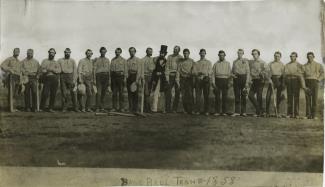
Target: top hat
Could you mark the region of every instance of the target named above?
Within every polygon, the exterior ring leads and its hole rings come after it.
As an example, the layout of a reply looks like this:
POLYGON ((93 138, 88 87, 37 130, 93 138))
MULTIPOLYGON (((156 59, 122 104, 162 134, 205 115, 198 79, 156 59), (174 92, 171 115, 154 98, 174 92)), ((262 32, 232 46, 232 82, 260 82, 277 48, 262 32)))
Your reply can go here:
POLYGON ((161 45, 161 47, 160 52, 163 53, 167 53, 167 48, 169 47, 165 45, 161 45))

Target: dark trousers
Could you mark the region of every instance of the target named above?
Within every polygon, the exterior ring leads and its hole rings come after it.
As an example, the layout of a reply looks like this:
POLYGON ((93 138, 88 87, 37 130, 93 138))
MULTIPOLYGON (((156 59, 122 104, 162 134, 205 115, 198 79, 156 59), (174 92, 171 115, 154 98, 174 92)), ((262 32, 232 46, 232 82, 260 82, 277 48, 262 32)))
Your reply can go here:
POLYGON ((220 108, 222 108, 222 112, 222 113, 226 113, 227 111, 228 92, 228 87, 229 79, 227 78, 215 78, 215 88, 214 92, 215 96, 215 111, 216 113, 220 113, 220 108), (222 99, 221 101, 221 97, 222 95, 222 99), (222 104, 222 107, 221 106, 222 104))
POLYGON ((129 77, 127 79, 127 86, 128 94, 129 110, 132 112, 137 112, 138 108, 138 88, 135 92, 131 92, 131 88, 130 88, 132 83, 136 81, 136 76, 137 74, 135 73, 129 74, 129 77))
POLYGON ((120 74, 116 72, 112 72, 111 77, 111 84, 113 94, 112 99, 113 104, 113 108, 117 110, 121 109, 123 109, 124 95, 123 96, 124 80, 124 75, 120 75, 120 74), (119 109, 117 107, 117 103, 119 100, 119 109))
POLYGON ((308 118, 312 118, 316 117, 318 97, 318 87, 319 87, 318 83, 319 81, 315 79, 305 79, 306 87, 310 89, 310 91, 311 91, 309 95, 308 94, 304 94, 306 95, 306 115, 308 118))
POLYGON ((91 75, 89 76, 82 76, 83 84, 85 85, 86 91, 86 95, 78 94, 78 99, 80 104, 81 110, 90 109, 91 105, 91 98, 93 94, 93 84, 92 77, 91 75))
POLYGON ((97 73, 96 76, 96 84, 97 88, 96 101, 96 108, 100 108, 101 109, 104 102, 105 96, 108 88, 109 82, 109 73, 97 73))
POLYGON ((287 94, 287 115, 292 117, 299 116, 299 106, 300 88, 301 86, 299 78, 291 78, 286 80, 287 94))
POLYGON ((59 77, 56 75, 50 75, 48 76, 44 76, 43 83, 44 84, 42 92, 41 100, 40 104, 40 108, 43 110, 45 109, 45 105, 49 96, 49 109, 53 109, 54 108, 55 100, 58 88, 59 81, 59 77))
POLYGON ((13 99, 12 100, 14 104, 14 101, 18 98, 20 85, 19 86, 20 80, 20 76, 18 75, 13 74, 9 74, 8 81, 9 79, 8 90, 8 96, 9 112, 10 110, 10 104, 9 104, 11 99, 13 99), (9 83, 12 87, 12 89, 11 91, 10 88, 9 83), (10 95, 12 95, 12 98, 11 97, 10 99, 10 95), (12 94, 10 92, 12 91, 12 94))
POLYGON ((144 80, 144 112, 149 112, 151 111, 150 100, 150 95, 152 87, 151 80, 151 76, 149 75, 145 75, 144 80))
POLYGON ((190 77, 181 77, 182 93, 182 99, 184 111, 188 113, 192 113, 193 107, 193 79, 190 75, 190 77))
POLYGON ((205 113, 209 111, 209 98, 210 84, 210 80, 208 76, 205 76, 202 80, 197 78, 195 83, 196 83, 195 87, 196 103, 196 112, 200 112, 201 104, 201 99, 202 93, 203 91, 204 103, 204 111, 205 113))
POLYGON ((238 113, 243 114, 241 113, 246 113, 246 108, 247 92, 246 95, 243 91, 246 85, 246 83, 247 75, 237 75, 237 78, 234 78, 233 81, 233 85, 235 100, 235 113, 238 113))
POLYGON ((252 81, 252 85, 251 85, 248 97, 250 97, 249 98, 256 110, 256 114, 259 115, 261 115, 263 112, 263 102, 262 97, 264 85, 264 81, 260 79, 253 79, 252 81), (256 98, 255 96, 256 94, 256 98))
POLYGON ((166 87, 166 109, 168 112, 171 111, 172 93, 172 88, 176 89, 175 90, 175 98, 174 98, 172 110, 175 111, 177 111, 179 101, 180 97, 180 88, 178 84, 176 82, 176 74, 174 75, 169 75, 169 83, 166 87))
MULTIPOLYGON (((273 87, 275 91, 276 89, 276 106, 278 113, 280 108, 279 106, 282 100, 281 99, 282 92, 283 90, 283 86, 282 77, 276 76, 272 76, 271 78, 273 83, 273 87)), ((266 113, 269 114, 271 99, 272 93, 273 95, 272 86, 270 85, 269 84, 266 96, 266 113)))
POLYGON ((25 90, 24 94, 25 98, 25 109, 33 109, 31 110, 36 111, 37 107, 37 81, 38 81, 36 76, 28 76, 28 81, 25 85, 25 90))
POLYGON ((77 94, 73 90, 75 86, 73 78, 74 78, 72 73, 62 73, 60 76, 60 82, 62 98, 62 108, 63 110, 67 109, 68 98, 70 94, 71 99, 74 109, 77 109, 77 94))

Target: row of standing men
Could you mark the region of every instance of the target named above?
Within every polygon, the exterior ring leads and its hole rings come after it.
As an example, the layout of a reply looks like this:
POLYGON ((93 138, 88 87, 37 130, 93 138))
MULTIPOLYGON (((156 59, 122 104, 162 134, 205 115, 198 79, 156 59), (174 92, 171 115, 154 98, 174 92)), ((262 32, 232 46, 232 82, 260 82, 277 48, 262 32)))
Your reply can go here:
POLYGON ((207 50, 201 49, 199 53, 201 59, 196 62, 190 58, 190 49, 183 49, 183 56, 179 54, 181 50, 179 46, 175 46, 172 54, 167 57, 167 46, 162 45, 158 57, 152 57, 153 51, 151 47, 147 48, 145 57, 141 59, 136 56, 136 50, 133 46, 129 48, 130 57, 126 59, 121 56, 122 48, 115 49, 115 57, 110 61, 106 56, 107 51, 105 47, 100 47, 100 57, 92 59, 93 52, 89 49, 85 52, 86 57, 80 60, 78 64, 70 56, 71 52, 70 48, 65 49, 63 58, 55 60, 56 51, 52 47, 48 52, 48 58, 43 60, 41 64, 33 57, 33 49, 27 49, 27 57, 21 61, 18 58, 20 51, 18 47, 14 49, 13 56, 8 58, 1 64, 1 69, 9 76, 6 82, 12 85, 15 97, 21 84, 24 90, 26 111, 36 111, 38 103, 38 83, 43 86, 40 103, 40 111, 54 112, 54 105, 59 84, 61 88, 62 102, 62 112, 67 111, 69 94, 72 101, 74 111, 91 112, 91 95, 96 95, 95 111, 102 111, 107 91, 113 91, 112 102, 114 111, 125 112, 123 91, 126 86, 128 94, 129 112, 138 112, 138 93, 143 93, 143 108, 145 112, 157 112, 159 95, 164 94, 165 106, 162 112, 177 112, 179 101, 182 95, 184 113, 209 115, 209 96, 211 85, 215 95, 214 116, 226 115, 227 109, 228 90, 232 81, 235 97, 235 111, 232 116, 246 116, 246 101, 248 96, 256 110, 255 116, 270 116, 270 109, 271 97, 274 91, 275 97, 274 103, 275 110, 279 111, 280 102, 285 98, 282 92, 287 89, 287 117, 299 118, 299 96, 301 87, 305 92, 306 100, 306 118, 316 119, 317 99, 319 83, 324 77, 324 70, 321 64, 314 61, 314 55, 311 51, 307 55, 307 63, 303 65, 297 61, 298 54, 294 51, 290 55, 291 62, 284 64, 280 61, 282 54, 278 51, 274 53, 274 60, 266 64, 260 57, 260 50, 252 49, 252 61, 244 58, 244 49, 237 50, 238 58, 233 62, 233 66, 225 59, 226 54, 223 50, 218 51, 219 60, 213 64, 205 58, 207 50), (266 99, 266 106, 264 109, 262 96, 264 85, 268 84, 266 99), (202 93, 203 95, 203 111, 200 111, 202 93), (174 89, 174 99, 172 103, 172 89, 174 89), (49 100, 48 108, 44 105, 49 100), (153 94, 153 101, 149 98, 153 94))

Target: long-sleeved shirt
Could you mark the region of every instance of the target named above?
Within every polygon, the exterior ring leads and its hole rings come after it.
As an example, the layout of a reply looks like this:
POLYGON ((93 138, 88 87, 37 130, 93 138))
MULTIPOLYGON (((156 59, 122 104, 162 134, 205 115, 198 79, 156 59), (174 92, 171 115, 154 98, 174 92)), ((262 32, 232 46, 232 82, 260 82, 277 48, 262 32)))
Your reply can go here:
POLYGON ((121 75, 125 75, 126 77, 127 73, 127 63, 125 59, 123 57, 119 56, 118 57, 114 57, 111 62, 110 67, 110 71, 113 72, 118 72, 120 76, 121 75))
POLYGON ((140 58, 139 60, 139 58, 134 56, 135 57, 127 59, 127 76, 128 78, 131 73, 136 73, 136 80, 141 79, 139 78, 143 78, 141 74, 142 63, 140 58))
POLYGON ((142 63, 142 72, 143 76, 151 76, 153 71, 155 68, 154 58, 153 57, 145 56, 145 57, 141 59, 142 63))
POLYGON ((179 63, 178 67, 177 76, 177 81, 180 80, 179 77, 188 77, 192 75, 193 73, 193 69, 195 65, 195 63, 193 59, 189 58, 187 59, 183 58, 179 63))
POLYGON ((231 75, 231 66, 229 62, 225 60, 221 61, 220 60, 218 61, 213 65, 212 72, 212 81, 214 84, 214 80, 215 76, 217 78, 229 78, 231 75))
POLYGON ((249 64, 250 70, 250 75, 251 79, 258 79, 262 78, 260 76, 261 74, 264 78, 268 76, 269 72, 269 68, 266 63, 262 60, 260 59, 256 59, 258 60, 251 60, 249 64))
POLYGON ((94 64, 94 73, 109 73, 110 71, 110 60, 108 58, 104 57, 99 57, 95 59, 94 64))
POLYGON ((26 76, 35 76, 37 75, 39 71, 40 65, 38 61, 36 59, 32 58, 31 59, 25 58, 26 59, 22 60, 21 70, 23 75, 26 76))
POLYGON ((77 70, 79 78, 80 79, 81 79, 83 75, 84 76, 91 77, 94 81, 95 79, 94 80, 93 66, 93 62, 92 60, 87 58, 84 58, 80 60, 78 66, 77 70))
POLYGON ((284 65, 282 62, 278 62, 275 61, 271 62, 269 64, 269 76, 279 76, 283 75, 285 66, 284 65))
POLYGON ((302 64, 301 64, 298 62, 290 62, 286 64, 284 68, 284 75, 287 76, 302 76, 303 72, 303 68, 302 64))
POLYGON ((323 80, 324 78, 324 69, 322 65, 321 64, 314 61, 310 62, 307 62, 307 63, 303 65, 304 78, 306 79, 310 79, 323 80))
POLYGON ((236 59, 233 63, 232 69, 232 73, 235 75, 249 75, 250 73, 249 63, 248 59, 243 58, 241 59, 237 58, 239 59, 236 59))
POLYGON ((212 74, 212 65, 211 61, 208 60, 204 58, 205 59, 200 59, 200 60, 196 62, 193 68, 193 74, 199 76, 207 76, 211 78, 212 74))
POLYGON ((59 63, 53 59, 54 60, 44 59, 41 64, 41 69, 44 74, 48 76, 48 75, 52 75, 61 73, 61 68, 59 63))
POLYGON ((61 69, 61 73, 69 73, 73 74, 73 80, 76 81, 77 79, 78 74, 77 73, 77 68, 75 60, 71 58, 67 59, 66 58, 62 58, 58 60, 59 65, 60 63, 61 69))
POLYGON ((169 77, 170 73, 176 73, 178 71, 178 67, 183 58, 182 56, 178 54, 178 55, 175 56, 173 53, 171 56, 170 54, 167 58, 166 66, 165 70, 165 74, 167 78, 169 77))
POLYGON ((10 72, 16 75, 21 75, 21 62, 16 58, 12 56, 13 57, 10 57, 6 59, 5 60, 1 65, 2 66, 0 66, 3 71, 7 72, 11 71, 10 72))

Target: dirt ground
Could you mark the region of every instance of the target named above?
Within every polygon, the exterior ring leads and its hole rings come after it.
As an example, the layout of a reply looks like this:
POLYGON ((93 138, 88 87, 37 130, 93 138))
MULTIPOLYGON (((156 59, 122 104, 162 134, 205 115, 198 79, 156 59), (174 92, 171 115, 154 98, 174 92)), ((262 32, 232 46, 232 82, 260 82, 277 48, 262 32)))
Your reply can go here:
MULTIPOLYGON (((211 169, 234 170, 285 171, 323 172, 323 122, 321 109, 319 120, 305 120, 278 118, 231 117, 195 116, 180 114, 151 114, 146 117, 97 116, 93 113, 28 113, 24 112, 8 113, 2 110, 6 106, 5 98, 6 93, 2 91, 0 95, 2 112, 0 114, 0 166, 45 166, 135 168, 184 169, 211 169)), ((323 98, 320 94, 320 107, 323 107, 323 98)), ((301 109, 303 114, 304 108, 302 103, 301 109)), ((252 111, 250 105, 248 110, 252 111)))

